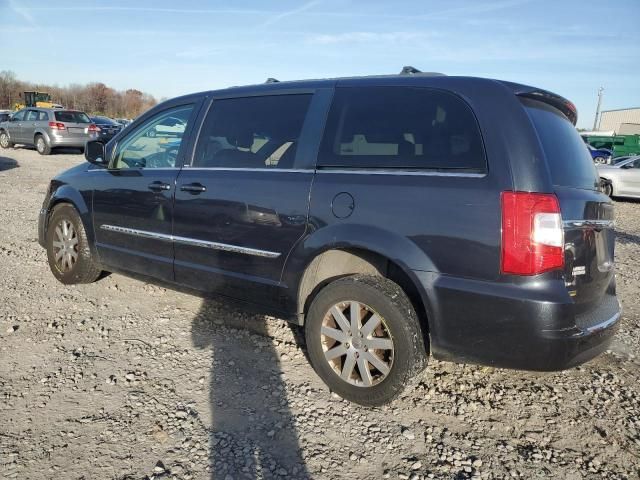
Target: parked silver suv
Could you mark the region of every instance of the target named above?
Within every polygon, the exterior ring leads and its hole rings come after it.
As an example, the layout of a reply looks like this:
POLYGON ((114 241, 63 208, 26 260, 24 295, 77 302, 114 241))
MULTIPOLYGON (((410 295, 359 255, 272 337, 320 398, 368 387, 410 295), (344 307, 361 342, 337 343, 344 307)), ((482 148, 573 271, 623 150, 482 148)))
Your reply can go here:
POLYGON ((15 144, 33 145, 41 155, 48 155, 55 147, 71 147, 83 150, 87 141, 98 139, 98 129, 84 112, 72 110, 41 108, 26 108, 15 113, 7 121, 0 123, 0 148, 11 148, 15 144))

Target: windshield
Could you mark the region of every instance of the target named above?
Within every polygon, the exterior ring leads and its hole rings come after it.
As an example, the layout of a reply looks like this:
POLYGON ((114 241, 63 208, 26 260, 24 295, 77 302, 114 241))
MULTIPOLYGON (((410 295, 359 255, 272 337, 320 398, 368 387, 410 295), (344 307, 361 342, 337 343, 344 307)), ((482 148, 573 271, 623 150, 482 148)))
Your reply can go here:
POLYGON ((82 123, 91 123, 90 119, 84 112, 74 111, 56 111, 54 113, 56 120, 61 122, 82 123))
POLYGON ((523 99, 526 110, 534 125, 543 148, 552 180, 554 185, 596 190, 598 189, 598 175, 591 156, 583 141, 573 125, 558 111, 552 107, 538 101, 523 99))

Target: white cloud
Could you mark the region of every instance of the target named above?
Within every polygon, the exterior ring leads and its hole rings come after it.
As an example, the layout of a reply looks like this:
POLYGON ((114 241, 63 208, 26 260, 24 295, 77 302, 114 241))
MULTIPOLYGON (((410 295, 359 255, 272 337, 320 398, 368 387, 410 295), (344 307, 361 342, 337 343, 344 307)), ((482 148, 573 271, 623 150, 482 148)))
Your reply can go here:
POLYGON ((309 36, 307 40, 309 43, 321 45, 350 44, 348 43, 374 43, 378 42, 393 43, 398 43, 410 41, 426 40, 434 35, 421 32, 388 32, 386 33, 361 31, 363 32, 346 32, 335 34, 321 34, 309 36))
POLYGON ((276 23, 285 18, 302 13, 312 8, 320 3, 320 0, 313 0, 297 8, 274 15, 267 19, 261 26, 264 27, 272 25, 276 23))
POLYGON ((17 5, 14 0, 9 0, 9 7, 12 11, 25 20, 28 24, 32 26, 36 26, 35 20, 28 10, 28 9, 22 7, 17 5))

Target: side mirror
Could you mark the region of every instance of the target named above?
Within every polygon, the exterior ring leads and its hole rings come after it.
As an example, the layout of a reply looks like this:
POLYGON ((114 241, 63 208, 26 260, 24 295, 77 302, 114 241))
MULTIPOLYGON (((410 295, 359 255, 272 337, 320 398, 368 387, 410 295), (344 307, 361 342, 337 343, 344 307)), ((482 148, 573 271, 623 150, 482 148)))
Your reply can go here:
POLYGON ((85 146, 85 158, 89 163, 100 166, 106 167, 108 163, 105 153, 105 146, 103 142, 97 141, 88 141, 85 146))

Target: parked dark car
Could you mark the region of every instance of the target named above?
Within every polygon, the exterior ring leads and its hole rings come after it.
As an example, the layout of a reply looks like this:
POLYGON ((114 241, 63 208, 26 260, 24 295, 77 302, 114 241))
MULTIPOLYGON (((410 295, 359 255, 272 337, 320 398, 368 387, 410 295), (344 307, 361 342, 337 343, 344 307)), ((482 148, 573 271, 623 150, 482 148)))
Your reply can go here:
POLYGON ((587 149, 588 149, 595 164, 607 164, 611 163, 612 159, 612 154, 611 150, 601 148, 599 149, 592 146, 586 143, 587 149))
POLYGON ((98 140, 102 141, 106 143, 109 141, 122 130, 123 126, 117 122, 107 117, 101 116, 94 116, 90 117, 91 121, 96 125, 97 129, 98 136, 98 140))
POLYGON ((121 118, 117 118, 114 120, 122 126, 122 129, 132 123, 132 120, 128 119, 121 118))
POLYGON ((70 147, 84 150, 85 142, 97 139, 97 128, 85 113, 80 111, 37 107, 39 108, 25 108, 13 114, 7 121, 0 123, 0 148, 12 148, 16 144, 33 145, 41 155, 49 155, 56 147, 70 147))
POLYGON ((529 86, 477 78, 418 74, 272 83, 193 94, 167 101, 145 113, 108 145, 90 141, 85 154, 88 161, 53 178, 39 216, 39 243, 46 248, 52 273, 65 284, 95 282, 105 270, 229 297, 304 326, 308 355, 316 372, 338 395, 366 406, 390 402, 425 367, 428 357, 526 370, 558 370, 581 364, 607 349, 621 313, 615 290, 613 204, 600 190, 597 171, 574 126, 577 116, 574 105, 558 95, 529 86), (169 118, 185 123, 184 135, 175 138, 148 135, 169 118))

